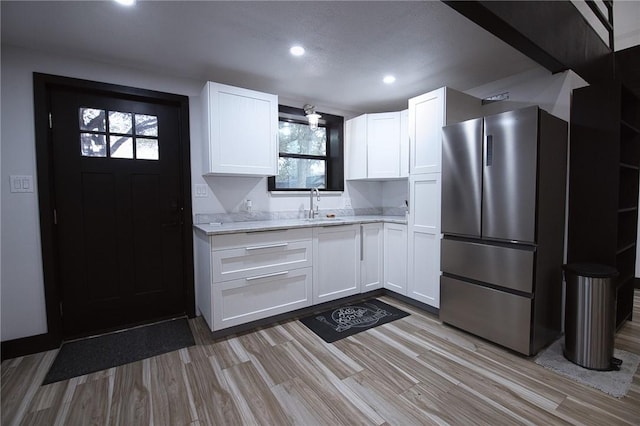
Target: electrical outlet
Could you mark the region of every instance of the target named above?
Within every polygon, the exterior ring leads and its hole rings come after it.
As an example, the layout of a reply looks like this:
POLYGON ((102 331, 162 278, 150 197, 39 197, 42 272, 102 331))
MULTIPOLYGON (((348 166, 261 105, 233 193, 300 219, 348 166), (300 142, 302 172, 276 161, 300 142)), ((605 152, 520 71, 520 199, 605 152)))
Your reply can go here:
POLYGON ((352 208, 352 206, 351 199, 347 197, 348 198, 344 198, 344 207, 348 209, 348 208, 352 208))

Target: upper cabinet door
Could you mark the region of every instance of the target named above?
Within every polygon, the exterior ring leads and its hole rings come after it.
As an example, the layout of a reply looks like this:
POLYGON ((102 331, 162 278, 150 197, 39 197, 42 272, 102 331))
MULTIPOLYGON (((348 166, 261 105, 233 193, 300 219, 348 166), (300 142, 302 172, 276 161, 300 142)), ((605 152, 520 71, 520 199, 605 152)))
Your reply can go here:
MULTIPOLYGON (((482 237, 492 239, 535 243, 536 215, 538 125, 538 107, 531 107, 485 117, 482 222, 482 237)), ((564 181, 557 184, 564 186, 564 181)))
POLYGON ((442 87, 422 95, 409 99, 409 115, 408 119, 409 125, 410 151, 410 174, 441 173, 441 160, 442 126, 455 123, 482 116, 481 111, 481 100, 472 96, 446 87, 442 87))
POLYGON ((409 126, 410 148, 410 174, 441 172, 441 129, 445 123, 444 114, 445 88, 441 88, 409 100, 409 126))
POLYGON ((411 161, 410 170, 411 174, 434 173, 440 172, 440 160, 441 132, 444 125, 444 98, 445 94, 444 87, 416 97, 409 99, 409 134, 411 149, 411 161))
POLYGON ((203 108, 204 136, 204 174, 263 176, 272 176, 277 174, 277 166, 278 96, 216 83, 208 82, 203 89, 201 96, 203 108))
POLYGON ((387 113, 367 114, 367 156, 368 178, 396 178, 400 176, 400 112, 391 112, 387 113))
POLYGON ((402 132, 402 124, 406 125, 406 120, 403 121, 401 112, 389 112, 385 113, 365 114, 346 121, 346 180, 383 180, 396 179, 408 176, 408 143, 403 143, 403 136, 407 139, 407 132, 402 132))
POLYGON ((362 115, 346 121, 345 132, 346 170, 345 176, 347 180, 363 179, 367 178, 367 115, 362 115))

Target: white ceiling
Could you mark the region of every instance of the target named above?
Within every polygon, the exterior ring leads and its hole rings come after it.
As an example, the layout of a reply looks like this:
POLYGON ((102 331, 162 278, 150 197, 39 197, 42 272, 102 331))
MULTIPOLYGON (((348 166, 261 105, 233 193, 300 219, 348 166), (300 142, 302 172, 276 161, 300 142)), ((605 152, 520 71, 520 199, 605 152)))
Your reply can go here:
POLYGON ((28 2, 2 0, 1 5, 1 43, 151 70, 155 72, 202 80, 209 80, 278 94, 282 97, 346 111, 373 112, 406 108, 408 98, 445 85, 461 90, 467 90, 507 76, 538 67, 536 63, 440 2, 434 1, 301 1, 293 2, 271 1, 250 2, 240 1, 140 1, 132 8, 126 8, 110 1, 28 2), (287 52, 294 42, 303 45, 308 53, 296 59, 287 52), (382 84, 382 76, 393 73, 398 79, 393 85, 382 84))

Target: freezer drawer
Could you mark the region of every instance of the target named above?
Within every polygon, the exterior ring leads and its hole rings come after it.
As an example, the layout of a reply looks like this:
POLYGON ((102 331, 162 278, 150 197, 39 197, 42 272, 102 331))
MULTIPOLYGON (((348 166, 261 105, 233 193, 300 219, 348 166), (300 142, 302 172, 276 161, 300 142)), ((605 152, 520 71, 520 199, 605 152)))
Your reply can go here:
POLYGON ((445 239, 441 242, 441 271, 448 273, 527 293, 533 293, 534 248, 523 249, 457 240, 445 239))
POLYGON ((526 355, 531 355, 530 338, 532 299, 527 298, 477 285, 448 277, 441 276, 441 303, 439 315, 442 321, 498 344, 526 355))

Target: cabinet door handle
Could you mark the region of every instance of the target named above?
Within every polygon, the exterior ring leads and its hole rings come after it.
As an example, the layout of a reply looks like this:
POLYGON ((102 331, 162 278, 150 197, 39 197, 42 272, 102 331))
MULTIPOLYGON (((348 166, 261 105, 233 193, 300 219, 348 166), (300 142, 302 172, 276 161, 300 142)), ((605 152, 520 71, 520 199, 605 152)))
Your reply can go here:
POLYGON ((257 280, 265 278, 275 277, 278 276, 285 275, 289 273, 289 271, 283 271, 281 272, 280 272, 268 274, 258 276, 250 277, 245 278, 246 281, 250 281, 257 280))
POLYGON ((284 247, 288 246, 288 243, 277 243, 279 244, 275 244, 259 246, 246 247, 245 249, 246 251, 264 249, 271 248, 284 247))
POLYGON ((360 260, 363 261, 364 259, 364 240, 363 242, 364 236, 364 232, 362 224, 360 227, 360 260))

